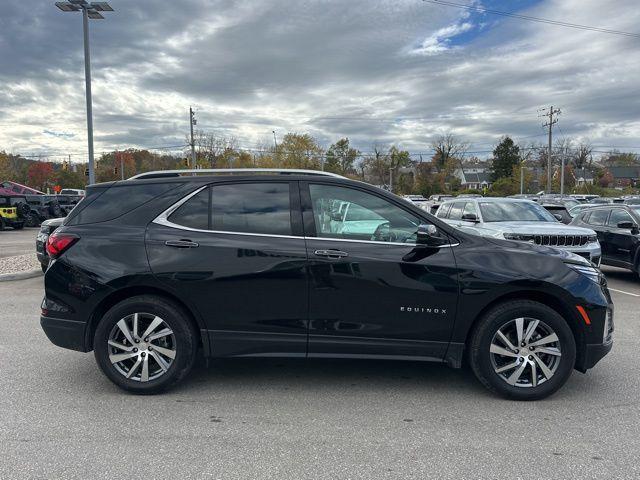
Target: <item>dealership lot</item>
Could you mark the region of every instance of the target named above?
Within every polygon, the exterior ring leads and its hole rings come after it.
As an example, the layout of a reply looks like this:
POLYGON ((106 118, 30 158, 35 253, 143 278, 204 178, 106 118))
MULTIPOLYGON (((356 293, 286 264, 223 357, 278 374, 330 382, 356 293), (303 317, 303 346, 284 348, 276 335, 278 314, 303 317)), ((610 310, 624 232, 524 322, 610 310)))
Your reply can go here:
POLYGON ((25 228, 22 230, 16 230, 10 229, 0 232, 0 258, 4 258, 12 256, 20 255, 34 252, 35 244, 35 238, 40 228, 25 228))
POLYGON ((51 478, 124 477, 167 478, 180 475, 207 478, 299 478, 303 475, 318 478, 462 478, 590 478, 610 476, 631 478, 640 474, 636 459, 640 448, 640 381, 637 353, 640 347, 640 283, 625 271, 605 267, 616 306, 616 338, 613 352, 585 376, 576 372, 565 387, 547 401, 520 403, 499 399, 486 392, 468 370, 452 370, 444 366, 407 362, 255 359, 203 362, 179 388, 161 396, 137 397, 121 392, 99 372, 92 356, 53 347, 38 325, 39 305, 43 291, 41 278, 0 284, 0 436, 0 477, 5 478, 51 478))

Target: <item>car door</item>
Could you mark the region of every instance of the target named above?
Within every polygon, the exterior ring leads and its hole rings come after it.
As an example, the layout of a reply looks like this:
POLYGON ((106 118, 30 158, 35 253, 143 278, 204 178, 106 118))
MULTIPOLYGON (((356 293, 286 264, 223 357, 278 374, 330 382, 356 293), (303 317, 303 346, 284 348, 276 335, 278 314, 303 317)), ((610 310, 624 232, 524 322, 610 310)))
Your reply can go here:
POLYGON ((297 184, 284 181, 271 182, 266 180, 240 182, 235 180, 202 187, 179 202, 151 223, 147 229, 146 240, 149 262, 153 273, 184 301, 196 308, 206 323, 213 356, 268 355, 306 356, 307 339, 307 283, 305 242, 303 236, 297 184))
POLYGON ((383 195, 364 188, 319 182, 300 183, 309 267, 309 356, 406 356, 442 358, 446 350, 456 315, 458 292, 457 270, 451 240, 441 231, 446 244, 439 248, 415 248, 415 234, 418 224, 430 222, 405 208, 401 200, 393 201, 383 195), (359 224, 359 237, 343 234, 343 229, 327 222, 326 218, 331 218, 333 205, 340 202, 347 202, 358 211, 362 222, 368 221, 368 231, 363 223, 359 224))
POLYGON ((607 222, 607 230, 605 234, 605 238, 609 249, 609 255, 612 260, 623 266, 627 267, 633 264, 632 252, 635 241, 630 229, 619 228, 618 225, 621 222, 629 222, 635 225, 635 222, 629 213, 625 210, 621 208, 613 208, 607 222))
POLYGON ((600 208, 586 212, 583 217, 584 221, 587 225, 590 228, 596 232, 601 248, 603 261, 612 259, 611 248, 608 242, 607 233, 608 229, 607 222, 611 209, 609 208, 600 208))

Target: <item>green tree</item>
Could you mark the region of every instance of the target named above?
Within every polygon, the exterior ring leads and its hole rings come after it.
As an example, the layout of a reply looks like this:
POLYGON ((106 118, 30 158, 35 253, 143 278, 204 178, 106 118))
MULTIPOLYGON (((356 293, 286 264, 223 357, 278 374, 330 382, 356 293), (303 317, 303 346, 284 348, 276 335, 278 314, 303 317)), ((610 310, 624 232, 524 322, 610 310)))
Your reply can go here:
POLYGON ((515 144, 511 138, 506 135, 495 148, 493 152, 492 174, 491 178, 494 182, 501 178, 511 177, 515 166, 517 166, 521 160, 519 146, 515 144))
POLYGON ((335 173, 343 175, 355 172, 354 166, 359 154, 358 150, 351 148, 349 142, 349 138, 344 138, 331 145, 327 151, 326 155, 325 170, 335 173))

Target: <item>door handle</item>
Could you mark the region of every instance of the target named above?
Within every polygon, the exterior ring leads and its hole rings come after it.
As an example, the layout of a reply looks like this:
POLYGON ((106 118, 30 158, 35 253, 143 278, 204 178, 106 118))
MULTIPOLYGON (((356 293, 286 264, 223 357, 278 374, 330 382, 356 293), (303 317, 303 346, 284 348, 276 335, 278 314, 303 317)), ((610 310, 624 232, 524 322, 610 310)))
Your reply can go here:
POLYGON ((317 256, 338 259, 336 258, 341 258, 348 257, 348 253, 343 251, 331 249, 327 250, 315 250, 314 254, 317 256))
POLYGON ((199 244, 195 242, 188 240, 182 239, 180 240, 169 240, 165 241, 165 245, 167 246, 179 248, 195 248, 199 246, 199 244))

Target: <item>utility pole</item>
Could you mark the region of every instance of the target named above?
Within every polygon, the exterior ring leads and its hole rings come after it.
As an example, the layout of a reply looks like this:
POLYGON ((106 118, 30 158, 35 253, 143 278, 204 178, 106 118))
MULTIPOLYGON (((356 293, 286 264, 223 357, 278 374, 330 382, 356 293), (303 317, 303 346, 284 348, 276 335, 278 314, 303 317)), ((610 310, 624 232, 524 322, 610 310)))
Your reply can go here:
POLYGON ((548 117, 549 119, 543 126, 548 127, 548 148, 547 171, 547 185, 546 192, 547 194, 551 193, 551 184, 552 174, 551 172, 552 164, 551 160, 552 156, 552 126, 558 122, 557 115, 561 113, 561 109, 555 109, 552 105, 548 110, 544 109, 545 112, 542 116, 548 117), (554 115, 557 117, 554 120, 554 115))
POLYGON ((194 131, 193 127, 197 124, 197 120, 195 118, 195 113, 191 106, 189 110, 190 116, 190 130, 191 162, 191 168, 196 168, 196 154, 195 150, 194 131))
POLYGON ((124 156, 122 153, 118 156, 120 156, 120 161, 121 179, 123 180, 125 179, 124 170, 124 156))
POLYGON ((524 165, 525 161, 523 159, 520 164, 520 194, 522 195, 524 192, 524 165))
POLYGON ((393 193, 393 168, 390 168, 389 171, 389 191, 393 193))

